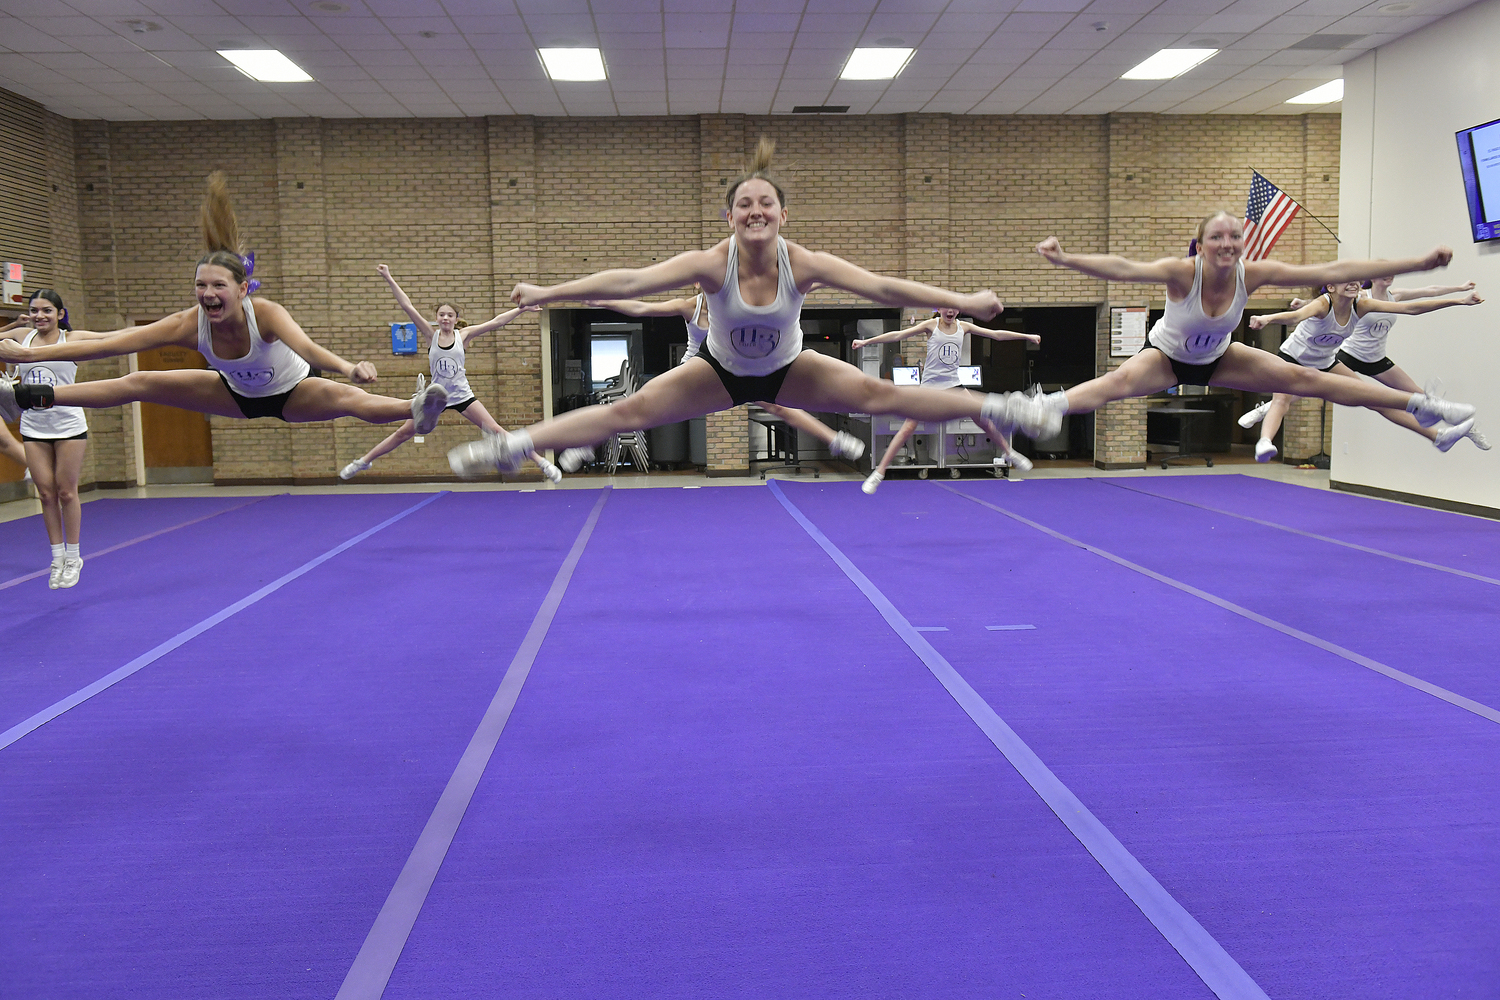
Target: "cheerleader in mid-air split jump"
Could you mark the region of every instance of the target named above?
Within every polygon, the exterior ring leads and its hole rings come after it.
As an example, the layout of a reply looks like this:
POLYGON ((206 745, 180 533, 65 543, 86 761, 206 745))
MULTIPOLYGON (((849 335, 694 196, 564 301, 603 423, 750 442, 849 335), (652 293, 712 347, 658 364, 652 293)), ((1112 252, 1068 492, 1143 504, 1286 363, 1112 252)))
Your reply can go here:
POLYGON ((1392 261, 1348 260, 1312 265, 1292 265, 1273 260, 1243 261, 1244 235, 1240 220, 1223 210, 1205 218, 1198 228, 1199 253, 1193 257, 1141 262, 1114 255, 1066 253, 1054 237, 1039 243, 1036 251, 1052 263, 1108 280, 1166 285, 1165 315, 1151 329, 1144 349, 1113 371, 1067 390, 1038 398, 1037 403, 1046 410, 1046 433, 1055 433, 1066 413, 1090 412, 1113 400, 1149 395, 1178 384, 1215 385, 1251 391, 1323 398, 1342 405, 1408 411, 1423 428, 1442 422, 1459 425, 1474 415, 1474 407, 1419 392, 1405 391, 1329 374, 1294 364, 1229 339, 1239 325, 1248 295, 1264 286, 1317 286, 1442 267, 1451 259, 1452 251, 1441 246, 1423 257, 1392 261))
MULTIPOLYGON (((436 326, 419 312, 391 274, 388 266, 382 263, 376 268, 388 285, 400 306, 429 344, 428 358, 432 383, 441 385, 447 394, 447 410, 456 411, 481 429, 491 433, 500 433, 504 431, 474 394, 467 379, 464 353, 471 342, 486 333, 502 328, 528 309, 512 308, 481 324, 458 328, 459 311, 451 302, 440 303, 436 310, 436 326)), ((340 478, 347 480, 371 468, 374 461, 396 449, 417 434, 414 420, 408 419, 396 430, 364 455, 348 463, 340 472, 340 478)), ((554 484, 563 478, 554 465, 542 456, 536 456, 535 460, 546 478, 554 484)))
MULTIPOLYGON (((1357 280, 1327 286, 1325 293, 1292 311, 1250 317, 1249 328, 1259 330, 1270 324, 1295 324, 1295 330, 1277 352, 1282 359, 1301 366, 1359 381, 1358 375, 1341 361, 1342 347, 1361 319, 1374 316, 1417 315, 1448 307, 1479 304, 1483 301, 1474 291, 1458 299, 1431 298, 1397 302, 1360 296, 1361 284, 1357 280)), ((1278 453, 1273 440, 1295 396, 1277 392, 1272 399, 1241 416, 1239 423, 1248 429, 1261 419, 1263 428, 1255 450, 1256 461, 1267 462, 1278 453)), ((1381 408, 1376 411, 1389 420, 1431 440, 1440 452, 1448 452, 1459 440, 1475 434, 1473 418, 1441 428, 1422 425, 1405 409, 1381 408)))
POLYGON ((472 476, 492 469, 512 470, 533 451, 595 445, 614 433, 681 421, 748 402, 765 401, 820 412, 891 413, 928 422, 972 417, 996 440, 1002 425, 1040 431, 1031 418, 1041 412, 1017 393, 983 398, 920 387, 898 387, 867 375, 852 365, 801 347, 800 311, 803 299, 814 283, 835 287, 893 307, 951 308, 985 319, 999 313, 1002 304, 991 290, 964 295, 916 282, 874 274, 830 254, 814 252, 782 239, 779 232, 788 217, 784 189, 769 174, 775 144, 763 138, 746 173, 726 185, 726 215, 733 234, 709 250, 687 252, 646 268, 609 270, 551 287, 519 283, 511 295, 517 305, 543 305, 551 302, 627 299, 699 283, 710 304, 709 332, 699 356, 657 377, 616 404, 582 407, 512 434, 494 435, 452 450, 448 456, 456 473, 472 476))

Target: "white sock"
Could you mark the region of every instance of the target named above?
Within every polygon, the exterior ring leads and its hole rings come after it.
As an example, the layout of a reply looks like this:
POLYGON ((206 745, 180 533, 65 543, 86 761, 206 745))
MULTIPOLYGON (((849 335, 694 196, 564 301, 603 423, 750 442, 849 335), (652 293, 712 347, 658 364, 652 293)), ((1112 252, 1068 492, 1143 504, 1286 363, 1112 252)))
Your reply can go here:
POLYGON ((53 563, 59 563, 63 560, 65 553, 65 546, 61 544, 50 545, 53 563))
POLYGON ((64 553, 67 558, 80 558, 80 543, 65 543, 64 548, 64 553))
POLYGON ((1413 393, 1406 404, 1405 408, 1408 413, 1415 413, 1419 406, 1421 401, 1425 398, 1423 393, 1413 393))

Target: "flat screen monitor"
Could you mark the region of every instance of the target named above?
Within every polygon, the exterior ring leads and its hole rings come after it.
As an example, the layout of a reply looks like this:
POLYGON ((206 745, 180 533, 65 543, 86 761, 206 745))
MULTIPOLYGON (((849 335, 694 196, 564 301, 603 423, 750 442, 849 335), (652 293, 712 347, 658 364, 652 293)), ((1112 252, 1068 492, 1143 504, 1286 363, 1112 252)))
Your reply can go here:
POLYGON ((981 371, 980 366, 959 366, 958 371, 960 378, 960 385, 968 387, 980 387, 982 383, 981 371))
POLYGON ((1500 239, 1500 118, 1456 133, 1460 161, 1474 242, 1500 239))
POLYGON ((892 374, 894 385, 920 385, 920 369, 916 367, 892 367, 892 374))

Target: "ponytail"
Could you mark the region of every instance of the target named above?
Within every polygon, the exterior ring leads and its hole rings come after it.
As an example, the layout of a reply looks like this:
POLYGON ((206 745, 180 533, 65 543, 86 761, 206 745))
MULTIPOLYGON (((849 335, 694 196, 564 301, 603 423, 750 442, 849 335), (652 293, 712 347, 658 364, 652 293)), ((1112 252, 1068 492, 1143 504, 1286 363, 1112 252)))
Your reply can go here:
POLYGON ((761 179, 770 183, 776 192, 778 200, 783 207, 788 203, 783 187, 770 173, 776 147, 775 141, 766 136, 761 136, 745 172, 731 180, 726 187, 726 207, 732 209, 739 186, 752 179, 761 179))
POLYGON ((208 176, 205 194, 200 210, 200 222, 207 252, 198 262, 199 266, 210 264, 223 267, 232 273, 237 283, 245 283, 248 279, 246 262, 242 257, 237 219, 229 195, 225 172, 215 171, 208 176))

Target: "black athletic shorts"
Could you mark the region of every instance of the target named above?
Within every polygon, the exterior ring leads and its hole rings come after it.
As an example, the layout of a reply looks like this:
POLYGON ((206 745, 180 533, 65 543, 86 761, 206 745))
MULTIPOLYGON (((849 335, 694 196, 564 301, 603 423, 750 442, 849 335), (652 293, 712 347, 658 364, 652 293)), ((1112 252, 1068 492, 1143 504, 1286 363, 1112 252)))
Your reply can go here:
POLYGON ((71 436, 59 438, 38 437, 22 434, 20 439, 24 442, 51 443, 61 441, 88 440, 88 432, 87 431, 71 436))
MULTIPOLYGON (((1163 353, 1167 357, 1179 384, 1208 386, 1223 355, 1206 364, 1191 364, 1178 361, 1163 353)), ((1151 343, 1149 337, 1141 351, 1151 349, 1162 351, 1159 347, 1151 343)))
MULTIPOLYGON (((1292 364, 1302 367, 1313 367, 1304 364, 1278 348, 1277 355, 1280 359, 1292 364)), ((1327 366, 1318 370, 1324 372, 1328 372, 1340 362, 1336 359, 1327 366)))
POLYGON ((246 397, 236 392, 223 374, 219 372, 222 383, 233 398, 244 416, 250 419, 269 417, 286 420, 283 414, 285 404, 296 387, 285 392, 263 397, 246 397))
POLYGON ((714 370, 735 405, 751 402, 775 402, 789 369, 790 363, 764 376, 740 376, 729 373, 712 354, 705 342, 696 356, 705 360, 714 370))
POLYGON ((1367 362, 1356 358, 1341 349, 1336 355, 1337 361, 1359 374, 1375 377, 1395 367, 1395 363, 1387 357, 1383 357, 1377 362, 1367 362))
POLYGON ((449 405, 445 407, 445 411, 454 411, 462 413, 470 406, 477 401, 477 397, 471 397, 459 403, 449 405))

